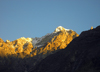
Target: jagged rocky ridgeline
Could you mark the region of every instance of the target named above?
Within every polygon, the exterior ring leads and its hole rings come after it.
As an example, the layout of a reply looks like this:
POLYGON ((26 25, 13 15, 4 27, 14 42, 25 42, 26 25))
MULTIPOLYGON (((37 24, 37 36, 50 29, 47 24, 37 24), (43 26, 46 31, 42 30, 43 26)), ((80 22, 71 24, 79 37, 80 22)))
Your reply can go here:
POLYGON ((9 42, 11 41, 7 40, 6 41, 5 43, 0 37, 0 56, 2 57, 13 56, 21 58, 28 57, 32 57, 38 55, 43 55, 43 57, 47 57, 46 56, 55 52, 61 49, 64 49, 74 38, 79 36, 75 31, 68 29, 66 29, 61 26, 60 26, 58 27, 57 27, 53 33, 49 34, 46 35, 40 38, 26 38, 22 37, 13 41, 9 42))
POLYGON ((61 26, 57 28, 56 29, 53 33, 49 34, 46 35, 40 38, 25 38, 23 37, 11 42, 8 39, 5 43, 1 38, 0 41, 0 72, 100 72, 100 26, 96 27, 98 28, 93 29, 93 26, 90 30, 82 32, 79 37, 78 34, 72 30, 68 29, 64 30, 61 26), (74 37, 75 39, 71 41, 74 37), (12 48, 11 46, 12 44, 12 48))
POLYGON ((93 29, 92 27, 91 30, 85 31, 82 32, 79 37, 75 38, 64 50, 60 50, 60 51, 54 54, 50 55, 44 59, 37 65, 36 64, 35 69, 31 70, 31 72, 100 72, 100 26, 97 27, 93 29))

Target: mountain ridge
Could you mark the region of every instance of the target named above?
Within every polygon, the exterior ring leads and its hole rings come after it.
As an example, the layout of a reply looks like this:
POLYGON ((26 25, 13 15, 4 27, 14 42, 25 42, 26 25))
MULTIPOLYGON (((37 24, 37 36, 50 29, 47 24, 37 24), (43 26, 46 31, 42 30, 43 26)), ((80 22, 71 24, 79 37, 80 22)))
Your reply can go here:
MULTIPOLYGON (((30 40, 27 42, 27 40, 21 40, 27 38, 20 38, 12 42, 10 42, 8 39, 5 43, 0 37, 0 55, 3 57, 0 57, 0 72, 52 72, 73 72, 100 72, 100 37, 100 26, 98 26, 98 27, 90 29, 91 30, 83 31, 78 37, 78 34, 72 30, 62 30, 56 33, 54 33, 48 34, 40 39, 42 40, 37 43, 40 43, 36 45, 39 47, 33 47, 32 39, 28 39, 30 40), (13 42, 13 44, 16 48, 17 47, 18 51, 17 49, 16 51, 18 52, 17 55, 11 55, 15 50, 13 47, 12 45, 12 48, 10 48, 13 42), (37 45, 43 45, 42 47, 37 45), (57 34, 55 35, 53 37, 53 34, 57 34), (28 42, 32 41, 30 42, 32 43, 28 43, 28 42), (33 56, 29 55, 32 54, 33 56), (10 54, 9 53, 10 51, 10 54), (5 55, 7 56, 4 56, 5 55)), ((39 40, 37 37, 36 40, 39 40)))
MULTIPOLYGON (((13 41, 10 42, 10 40, 5 40, 7 41, 2 43, 1 41, 1 47, 5 49, 3 50, 6 50, 8 54, 11 54, 9 55, 13 54, 17 56, 20 54, 19 58, 21 56, 23 59, 25 56, 26 55, 31 55, 28 57, 32 56, 31 57, 36 55, 37 54, 36 50, 39 49, 41 49, 42 51, 43 47, 47 47, 45 49, 49 48, 47 49, 50 51, 50 47, 47 46, 49 46, 49 45, 54 47, 51 47, 52 48, 58 46, 56 47, 61 47, 58 49, 63 49, 64 48, 69 44, 72 39, 74 39, 74 38, 79 36, 77 33, 72 30, 68 29, 63 28, 65 27, 59 26, 58 26, 53 33, 49 34, 46 35, 40 38, 28 38, 22 37, 13 41), (68 36, 69 41, 67 40, 68 41, 64 44, 63 44, 66 40, 68 36), (12 50, 12 52, 9 51, 12 50), (57 45, 55 46, 52 45, 57 45), (62 47, 63 46, 65 47, 62 47), (8 49, 10 50, 7 50, 8 49)), ((51 51, 51 52, 57 50, 57 48, 53 48, 56 49, 51 51)), ((40 51, 39 55, 40 53, 44 53, 40 51)))
POLYGON ((37 65, 35 67, 33 70, 30 71, 33 72, 31 71, 36 72, 59 72, 57 71, 62 72, 100 72, 100 26, 99 26, 95 28, 87 31, 83 31, 80 35, 81 36, 77 37, 71 41, 69 45, 63 50, 61 50, 58 52, 52 55, 50 55, 44 59, 37 65))
POLYGON ((48 34, 40 38, 28 38, 22 37, 13 41, 10 42, 10 40, 7 40, 5 43, 0 37, 0 68, 1 66, 0 72, 6 71, 5 72, 9 71, 12 72, 10 71, 15 72, 23 72, 28 71, 30 72, 31 68, 34 68, 35 66, 36 65, 42 60, 48 56, 57 52, 61 50, 62 49, 66 48, 69 43, 75 38, 79 36, 76 32, 72 30, 68 30, 60 26, 59 28, 58 26, 58 29, 59 31, 48 34))

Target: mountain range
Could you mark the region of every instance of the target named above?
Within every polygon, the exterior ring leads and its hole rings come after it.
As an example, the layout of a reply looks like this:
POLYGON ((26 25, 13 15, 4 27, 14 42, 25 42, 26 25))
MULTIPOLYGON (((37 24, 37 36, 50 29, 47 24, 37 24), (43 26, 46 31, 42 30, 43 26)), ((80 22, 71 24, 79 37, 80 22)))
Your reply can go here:
POLYGON ((65 29, 64 27, 60 26, 56 28, 53 33, 48 34, 40 38, 28 38, 22 37, 13 41, 10 42, 10 40, 6 40, 6 42, 4 42, 0 37, 0 72, 52 72, 73 72, 100 72, 100 55, 99 51, 100 45, 100 26, 97 27, 93 29, 93 27, 91 27, 91 29, 87 31, 84 31, 79 35, 74 31, 70 29, 65 29))

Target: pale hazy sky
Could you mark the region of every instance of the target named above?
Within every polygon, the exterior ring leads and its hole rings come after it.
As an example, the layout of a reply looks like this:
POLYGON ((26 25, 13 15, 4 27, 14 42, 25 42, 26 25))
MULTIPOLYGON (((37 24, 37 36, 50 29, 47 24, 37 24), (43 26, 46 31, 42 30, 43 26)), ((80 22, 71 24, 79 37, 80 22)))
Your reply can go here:
POLYGON ((55 28, 59 26, 63 26, 65 28, 71 29, 75 31, 79 34, 83 31, 86 30, 90 29, 92 25, 95 29, 96 26, 100 25, 100 0, 0 0, 0 38, 2 38, 5 42, 8 38, 8 40, 12 41, 21 37, 41 37, 47 34, 48 33, 52 33, 55 29, 55 28))

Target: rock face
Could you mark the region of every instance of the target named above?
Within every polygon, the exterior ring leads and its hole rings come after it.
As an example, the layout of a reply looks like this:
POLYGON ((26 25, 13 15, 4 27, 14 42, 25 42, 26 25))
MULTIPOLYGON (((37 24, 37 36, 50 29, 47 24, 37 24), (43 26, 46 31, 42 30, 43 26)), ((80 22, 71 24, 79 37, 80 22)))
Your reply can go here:
POLYGON ((39 50, 39 52, 37 53, 42 54, 40 53, 44 54, 51 53, 57 50, 64 49, 66 47, 67 47, 68 44, 76 37, 78 37, 78 34, 75 32, 70 30, 68 31, 60 31, 56 33, 51 33, 51 34, 44 37, 41 41, 36 44, 37 46, 41 45, 39 46, 44 46, 42 47, 37 47, 39 50))
POLYGON ((61 49, 65 49, 71 41, 75 38, 79 36, 75 31, 68 29, 62 28, 64 27, 58 26, 60 27, 57 27, 53 33, 49 34, 46 35, 40 38, 26 38, 22 37, 13 41, 9 42, 11 41, 7 40, 6 41, 5 43, 0 37, 0 65, 1 69, 0 67, 0 72, 23 72, 27 71, 30 72, 34 67, 36 65, 43 59, 49 55, 53 54, 61 50, 61 49))
POLYGON ((65 49, 61 50, 58 52, 49 56, 44 59, 37 65, 36 66, 35 68, 30 71, 33 72, 100 72, 100 26, 99 26, 95 28, 94 29, 82 32, 79 37, 75 38, 65 49))
POLYGON ((49 34, 46 35, 40 38, 28 38, 22 37, 18 39, 11 42, 9 41, 11 40, 6 40, 6 42, 4 42, 1 38, 1 43, 0 41, 1 45, 0 46, 1 52, 0 56, 4 57, 3 56, 7 57, 9 55, 13 55, 17 57, 23 58, 27 56, 28 58, 28 56, 31 57, 38 55, 39 56, 40 54, 40 58, 42 54, 43 56, 43 58, 50 54, 51 54, 57 51, 58 50, 63 49, 76 37, 78 37, 78 34, 75 32, 71 30, 68 30, 62 27, 63 26, 58 26, 60 27, 57 27, 53 33, 49 34), (1 54, 4 53, 4 55, 1 54))
POLYGON ((27 52, 31 52, 31 50, 30 49, 33 48, 33 46, 31 42, 33 40, 31 38, 24 38, 24 37, 22 37, 18 39, 11 42, 9 40, 6 40, 6 42, 5 42, 0 38, 0 50, 1 52, 0 52, 0 55, 1 57, 6 57, 10 55, 13 55, 17 57, 18 56, 18 57, 22 57, 23 58, 21 55, 18 55, 19 52, 21 54, 23 52, 27 54, 31 54, 27 52), (25 47, 28 51, 25 51, 25 47), (25 45, 27 45, 25 46, 25 45), (29 48, 30 48, 30 49, 29 48), (30 51, 29 50, 30 50, 30 51))

